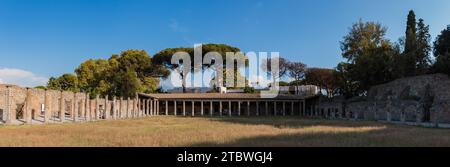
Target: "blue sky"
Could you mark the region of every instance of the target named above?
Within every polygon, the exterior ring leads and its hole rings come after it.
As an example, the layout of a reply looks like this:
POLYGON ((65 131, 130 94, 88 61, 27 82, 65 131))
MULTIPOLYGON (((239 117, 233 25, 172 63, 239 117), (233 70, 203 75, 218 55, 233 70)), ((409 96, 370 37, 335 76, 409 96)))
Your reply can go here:
POLYGON ((339 42, 348 31, 349 26, 360 19, 367 21, 378 21, 389 28, 387 36, 394 41, 403 36, 408 10, 415 10, 417 17, 423 18, 430 26, 433 39, 450 21, 450 1, 444 0, 294 0, 141 0, 0 0, 0 72, 0 82, 10 82, 26 86, 33 86, 45 82, 46 78, 72 72, 82 62, 90 58, 107 58, 111 55, 127 49, 144 49, 151 54, 167 47, 192 46, 196 43, 224 43, 238 47, 245 51, 277 51, 290 60, 301 61, 313 67, 334 67, 341 59, 339 42))

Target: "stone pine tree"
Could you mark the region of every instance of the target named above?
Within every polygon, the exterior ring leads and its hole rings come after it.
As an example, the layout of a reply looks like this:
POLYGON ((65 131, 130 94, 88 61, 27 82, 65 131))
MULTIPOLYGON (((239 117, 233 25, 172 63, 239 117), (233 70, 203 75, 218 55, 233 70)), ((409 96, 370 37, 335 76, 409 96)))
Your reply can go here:
POLYGON ((416 52, 417 44, 416 39, 417 41, 416 34, 417 30, 416 29, 416 18, 415 14, 413 10, 410 10, 407 19, 407 23, 406 32, 404 52, 403 69, 403 76, 410 76, 415 75, 416 63, 416 52))
MULTIPOLYGON (((152 63, 158 66, 163 66, 179 74, 180 78, 182 82, 182 86, 183 92, 186 92, 187 82, 188 75, 198 72, 202 71, 207 68, 211 66, 207 64, 202 64, 200 68, 194 64, 196 62, 194 61, 195 51, 194 53, 195 48, 188 48, 180 47, 178 48, 168 48, 161 51, 154 55, 152 63), (185 69, 183 61, 178 64, 172 64, 171 60, 173 55, 178 52, 185 52, 189 54, 191 62, 190 69, 185 69)), ((223 69, 225 69, 226 63, 226 53, 229 52, 235 53, 240 52, 240 49, 238 48, 223 44, 206 44, 202 45, 202 49, 203 57, 208 53, 212 52, 216 52, 220 54, 223 60, 223 69)), ((222 76, 225 78, 227 76, 222 76)))
POLYGON ((425 24, 423 19, 419 19, 419 21, 417 25, 417 40, 416 59, 416 75, 426 74, 429 71, 431 62, 430 55, 431 50, 430 41, 431 37, 429 33, 429 26, 425 24))

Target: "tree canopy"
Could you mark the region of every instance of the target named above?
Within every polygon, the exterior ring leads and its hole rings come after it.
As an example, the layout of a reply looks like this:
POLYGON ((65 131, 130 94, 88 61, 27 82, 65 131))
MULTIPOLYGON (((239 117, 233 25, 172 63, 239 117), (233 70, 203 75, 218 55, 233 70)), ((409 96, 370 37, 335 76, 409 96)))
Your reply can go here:
MULTIPOLYGON (((187 48, 181 47, 179 48, 171 48, 165 49, 159 52, 153 56, 153 64, 156 66, 163 66, 176 72, 180 75, 182 82, 183 92, 187 91, 186 90, 186 80, 188 74, 200 71, 207 67, 210 67, 211 65, 202 63, 200 66, 194 64, 194 52, 196 48, 187 48), (173 64, 172 59, 173 55, 178 52, 183 52, 187 53, 190 57, 190 68, 188 69, 184 68, 184 62, 180 61, 180 64, 173 64)), ((202 60, 206 54, 212 52, 216 52, 222 56, 223 63, 222 68, 225 69, 226 65, 226 53, 231 52, 235 53, 240 52, 240 49, 238 48, 223 44, 206 44, 202 46, 202 60)), ((225 72, 223 77, 225 78, 228 72, 225 72)), ((216 64, 215 59, 211 64, 216 64)))
POLYGON ((93 59, 88 60, 79 65, 80 66, 74 70, 76 75, 70 74, 65 74, 57 78, 51 78, 47 86, 50 89, 86 92, 90 94, 92 98, 98 95, 104 96, 108 95, 111 96, 134 97, 137 92, 144 92, 149 93, 158 91, 159 81, 158 77, 165 77, 169 75, 169 71, 162 66, 152 64, 152 58, 143 50, 127 50, 117 55, 112 55, 108 60, 102 59, 93 60, 93 59))
POLYGON ((434 47, 433 51, 436 61, 434 65, 435 72, 442 73, 444 73, 450 75, 450 24, 446 29, 441 32, 434 43, 434 47))
POLYGON ((350 30, 349 34, 345 36, 343 41, 341 42, 342 56, 348 61, 340 64, 341 68, 346 68, 342 71, 349 74, 340 74, 346 76, 348 80, 349 80, 358 85, 353 87, 357 88, 356 92, 350 94, 364 94, 371 86, 387 82, 393 79, 393 68, 395 61, 395 57, 399 55, 399 51, 385 36, 387 28, 378 23, 372 22, 364 22, 360 21, 354 24, 350 30))

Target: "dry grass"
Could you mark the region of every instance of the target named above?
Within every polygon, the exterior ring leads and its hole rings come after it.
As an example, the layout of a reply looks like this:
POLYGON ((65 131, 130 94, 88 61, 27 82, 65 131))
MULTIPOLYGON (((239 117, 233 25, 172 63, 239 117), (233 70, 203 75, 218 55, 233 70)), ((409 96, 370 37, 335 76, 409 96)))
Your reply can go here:
POLYGON ((450 146, 450 130, 393 125, 370 122, 357 122, 301 119, 297 118, 266 117, 256 118, 192 118, 170 117, 155 117, 132 120, 102 121, 79 124, 62 124, 34 126, 29 125, 19 126, 0 126, 0 146, 48 146, 52 147, 67 146, 115 146, 119 147, 126 146, 136 147, 145 146, 223 146, 280 146, 284 147, 297 146, 450 146))

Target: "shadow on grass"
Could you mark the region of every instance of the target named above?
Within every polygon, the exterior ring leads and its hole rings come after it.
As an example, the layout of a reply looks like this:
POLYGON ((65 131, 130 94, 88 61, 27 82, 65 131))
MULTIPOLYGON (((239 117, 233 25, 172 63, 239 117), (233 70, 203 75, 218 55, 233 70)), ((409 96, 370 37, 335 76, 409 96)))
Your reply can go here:
POLYGON ((288 134, 269 136, 260 136, 254 137, 242 138, 224 143, 204 142, 195 144, 189 146, 191 147, 361 147, 384 146, 399 146, 401 143, 392 142, 380 140, 366 140, 371 133, 383 133, 382 130, 376 130, 369 132, 352 132, 330 133, 304 133, 288 134))
MULTIPOLYGON (((393 125, 383 123, 367 121, 361 121, 339 120, 330 120, 309 118, 289 117, 238 117, 240 118, 234 117, 222 117, 220 118, 210 118, 211 121, 215 121, 219 122, 228 123, 248 125, 263 125, 272 126, 276 128, 304 128, 314 126, 327 126, 347 128, 367 127, 368 126, 372 127, 375 126, 381 126, 390 127, 393 125)), ((395 125, 398 126, 400 125, 395 125)))
POLYGON ((276 128, 283 129, 289 128, 294 131, 279 134, 269 135, 264 135, 249 137, 244 137, 223 143, 207 142, 197 143, 190 146, 192 147, 388 147, 405 147, 418 146, 422 147, 450 146, 450 135, 442 135, 445 131, 438 129, 434 129, 415 127, 404 125, 395 125, 375 122, 365 121, 327 120, 319 119, 307 119, 291 117, 251 117, 249 118, 211 118, 211 121, 215 121, 228 123, 248 125, 261 125, 272 126, 276 128))

